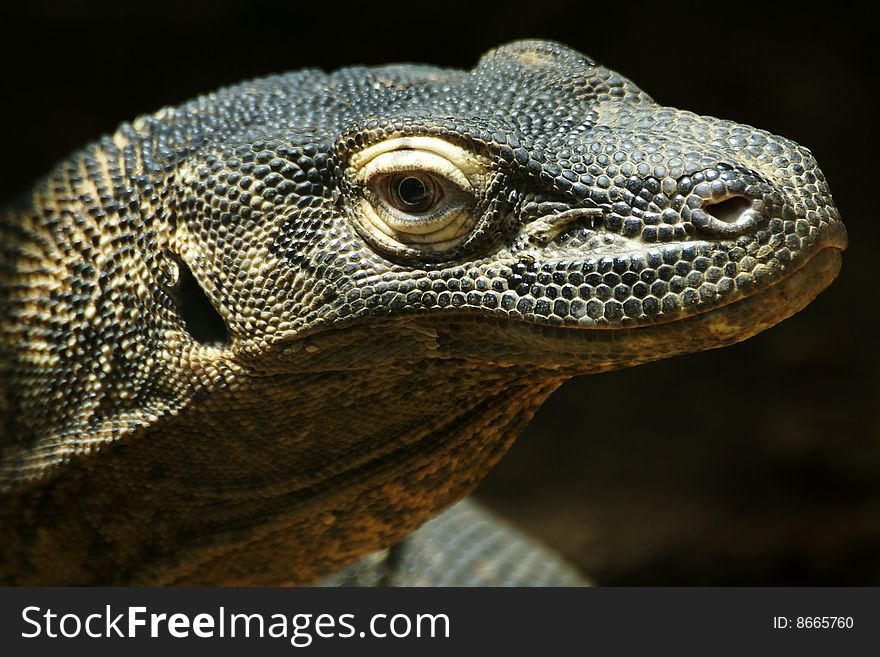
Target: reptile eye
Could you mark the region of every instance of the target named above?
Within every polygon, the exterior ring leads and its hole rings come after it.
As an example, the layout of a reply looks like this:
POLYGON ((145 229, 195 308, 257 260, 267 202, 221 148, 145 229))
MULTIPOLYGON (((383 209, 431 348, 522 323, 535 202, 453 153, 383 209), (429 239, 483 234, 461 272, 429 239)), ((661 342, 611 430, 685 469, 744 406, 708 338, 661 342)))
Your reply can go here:
POLYGON ((436 205, 442 196, 442 187, 431 175, 424 173, 402 173, 388 176, 389 180, 387 199, 389 203, 402 212, 426 212, 436 205))
POLYGON ((380 154, 363 169, 364 191, 371 208, 367 208, 367 215, 376 228, 403 243, 440 244, 463 234, 459 229, 466 218, 468 208, 473 205, 473 190, 466 176, 450 162, 435 154, 411 149, 405 149, 380 154))
POLYGON ((393 139, 368 148, 352 156, 350 161, 362 199, 355 209, 354 220, 364 236, 384 250, 412 256, 446 253, 465 241, 477 223, 477 190, 484 186, 488 165, 485 160, 455 145, 434 137, 410 137, 393 139))

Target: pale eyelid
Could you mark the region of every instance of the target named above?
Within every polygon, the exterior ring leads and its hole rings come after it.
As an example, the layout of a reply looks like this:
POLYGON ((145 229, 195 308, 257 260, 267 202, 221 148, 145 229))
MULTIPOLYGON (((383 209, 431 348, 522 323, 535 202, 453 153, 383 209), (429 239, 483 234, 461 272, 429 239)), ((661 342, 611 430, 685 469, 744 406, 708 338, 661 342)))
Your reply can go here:
POLYGON ((401 150, 382 153, 369 162, 361 171, 361 179, 365 185, 370 185, 377 177, 397 173, 416 171, 433 174, 443 180, 448 181, 466 192, 473 192, 473 186, 465 174, 451 162, 443 157, 431 152, 416 150, 401 150))

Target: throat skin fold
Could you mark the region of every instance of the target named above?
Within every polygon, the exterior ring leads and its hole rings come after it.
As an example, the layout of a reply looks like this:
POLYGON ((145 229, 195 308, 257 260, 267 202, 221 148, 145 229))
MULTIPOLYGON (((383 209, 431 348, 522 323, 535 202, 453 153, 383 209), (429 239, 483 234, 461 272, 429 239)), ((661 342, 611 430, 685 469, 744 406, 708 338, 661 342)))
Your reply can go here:
POLYGON ((1 499, 0 528, 16 527, 16 533, 4 536, 9 562, 4 583, 40 585, 62 582, 79 585, 102 583, 145 585, 196 584, 304 584, 400 539, 472 490, 529 422, 537 408, 567 377, 552 372, 536 375, 521 368, 474 368, 471 364, 431 361, 389 371, 362 370, 347 374, 273 375, 254 379, 247 398, 263 400, 262 413, 229 416, 218 411, 236 400, 209 397, 210 402, 179 410, 173 420, 182 429, 170 437, 159 425, 142 430, 64 469, 46 486, 32 487, 1 499), (307 409, 291 431, 275 421, 278 410, 294 404, 307 409), (143 467, 171 449, 177 458, 163 466, 143 467), (83 500, 76 514, 67 513, 70 498, 83 500), (123 492, 111 497, 100 494, 109 489, 123 492), (21 508, 36 510, 22 518, 21 508), (100 559, 90 556, 100 546, 100 559))

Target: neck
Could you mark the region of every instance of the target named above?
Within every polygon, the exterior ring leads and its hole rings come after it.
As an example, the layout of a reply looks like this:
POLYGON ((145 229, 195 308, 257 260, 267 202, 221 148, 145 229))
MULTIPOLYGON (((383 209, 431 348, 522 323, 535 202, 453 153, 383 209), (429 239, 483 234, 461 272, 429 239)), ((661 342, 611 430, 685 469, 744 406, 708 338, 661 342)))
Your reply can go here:
MULTIPOLYGON (((36 572, 30 582, 238 583, 307 582, 402 538, 431 516, 467 494, 503 454, 540 405, 563 380, 559 375, 518 368, 486 368, 460 360, 425 360, 406 364, 339 372, 254 376, 229 393, 214 393, 163 421, 73 463, 46 485, 20 494, 40 496, 41 533, 15 532, 36 537, 16 551, 25 561, 41 562, 39 555, 54 549, 53 572, 36 572), (85 553, 99 544, 106 557, 98 564, 85 553), (63 548, 62 542, 83 552, 75 554, 63 548), (83 500, 81 508, 71 509, 71 500, 83 500)), ((26 563, 16 572, 29 573, 26 563)))

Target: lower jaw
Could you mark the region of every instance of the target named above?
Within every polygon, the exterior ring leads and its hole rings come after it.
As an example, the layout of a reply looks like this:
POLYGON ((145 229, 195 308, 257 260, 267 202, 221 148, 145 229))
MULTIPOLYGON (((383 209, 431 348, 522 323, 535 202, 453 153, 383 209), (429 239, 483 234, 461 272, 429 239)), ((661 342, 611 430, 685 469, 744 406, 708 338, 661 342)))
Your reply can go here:
POLYGON ((637 327, 593 328, 555 327, 519 321, 485 322, 474 332, 474 317, 464 319, 448 317, 440 326, 435 319, 432 327, 439 335, 439 354, 446 358, 502 367, 524 366, 567 376, 596 373, 619 369, 684 354, 728 346, 752 337, 799 312, 833 281, 840 269, 842 250, 835 247, 826 247, 797 269, 771 285, 726 305, 661 323, 637 327), (480 338, 476 343, 461 339, 473 332, 480 338))
POLYGON ((709 343, 706 348, 739 342, 777 324, 802 310, 833 282, 840 270, 843 251, 834 247, 827 247, 817 253, 799 268, 773 284, 730 304, 664 325, 681 339, 685 339, 688 333, 696 332, 701 342, 709 343))
MULTIPOLYGON (((744 298, 724 306, 667 323, 651 326, 605 331, 593 331, 598 346, 606 334, 611 344, 626 345, 625 351, 627 355, 603 360, 599 351, 596 364, 603 370, 615 369, 683 354, 728 346, 750 338, 796 314, 808 305, 833 282, 841 267, 842 252, 839 248, 829 247, 821 250, 801 267, 775 283, 744 298)), ((598 371, 591 365, 586 371, 598 371)))
MULTIPOLYGON (((775 325, 800 311, 833 281, 840 269, 843 247, 832 242, 799 267, 770 284, 726 305, 708 309, 642 326, 552 326, 522 319, 502 318, 492 315, 475 315, 472 311, 404 315, 371 322, 369 328, 342 325, 299 337, 294 343, 298 354, 307 354, 313 344, 317 353, 334 352, 367 355, 362 361, 350 360, 343 369, 384 366, 368 346, 380 336, 382 344, 409 345, 410 349, 399 349, 386 357, 397 362, 422 361, 427 358, 458 362, 466 367, 525 367, 554 377, 596 373, 619 369, 684 354, 727 346, 747 339, 775 325)), ((311 367, 307 358, 297 360, 297 371, 324 371, 329 368, 323 360, 311 367)), ((290 357, 285 353, 282 361, 285 368, 290 368, 290 357)))

